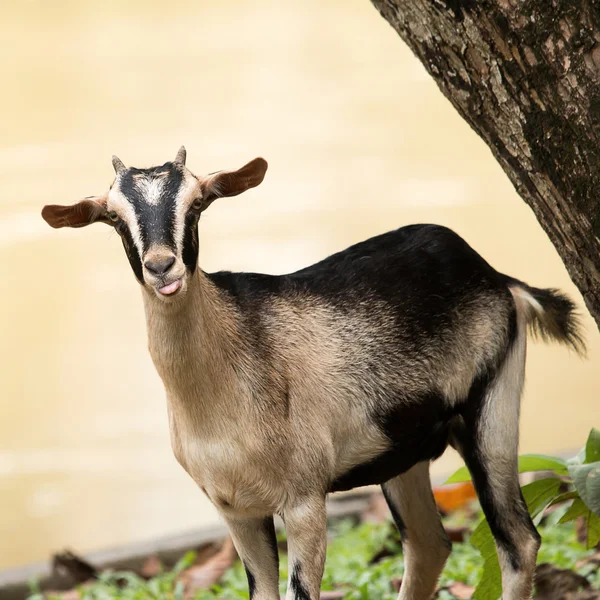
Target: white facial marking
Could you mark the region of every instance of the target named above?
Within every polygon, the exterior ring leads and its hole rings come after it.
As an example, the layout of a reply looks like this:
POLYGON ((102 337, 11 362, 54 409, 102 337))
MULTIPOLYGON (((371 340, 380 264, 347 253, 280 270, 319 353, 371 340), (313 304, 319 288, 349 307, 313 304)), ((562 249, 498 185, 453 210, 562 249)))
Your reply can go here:
POLYGON ((191 204, 194 200, 196 196, 194 192, 198 189, 198 180, 186 173, 177 194, 175 205, 175 228, 174 239, 178 253, 182 252, 185 222, 187 212, 191 204))
POLYGON ((151 205, 155 205, 159 202, 163 192, 164 182, 165 181, 164 176, 158 177, 143 176, 138 178, 134 177, 136 180, 135 185, 138 190, 146 202, 151 205))
POLYGON ((141 232, 135 211, 133 207, 117 186, 116 184, 109 192, 107 206, 109 210, 114 211, 125 221, 128 226, 134 243, 141 258, 143 255, 143 241, 141 232))

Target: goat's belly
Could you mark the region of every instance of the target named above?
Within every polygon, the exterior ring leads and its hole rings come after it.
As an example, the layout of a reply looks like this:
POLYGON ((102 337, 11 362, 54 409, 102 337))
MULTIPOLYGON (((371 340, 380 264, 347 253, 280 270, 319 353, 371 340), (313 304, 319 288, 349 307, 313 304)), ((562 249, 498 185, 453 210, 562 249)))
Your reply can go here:
POLYGON ((352 461, 346 461, 338 466, 335 477, 328 491, 332 492, 343 491, 368 485, 379 485, 407 471, 418 462, 434 460, 442 454, 448 445, 451 419, 426 419, 419 422, 404 421, 381 429, 380 434, 385 434, 386 444, 385 448, 372 452, 366 459, 358 453, 352 461))

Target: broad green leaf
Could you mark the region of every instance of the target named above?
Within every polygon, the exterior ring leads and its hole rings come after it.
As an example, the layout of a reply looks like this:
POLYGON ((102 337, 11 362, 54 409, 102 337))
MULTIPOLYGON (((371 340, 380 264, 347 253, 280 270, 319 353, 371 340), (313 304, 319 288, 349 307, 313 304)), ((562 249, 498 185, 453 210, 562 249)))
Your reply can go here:
MULTIPOLYGON (((485 561, 482 577, 473 595, 474 600, 497 600, 502 595, 501 574, 494 541, 489 525, 486 520, 482 520, 474 531, 470 539, 480 552, 485 561)), ((556 496, 561 483, 559 478, 544 478, 523 486, 521 490, 532 518, 543 512, 556 496)))
POLYGON ((445 484, 459 483, 471 481, 471 476, 466 466, 463 466, 457 470, 454 474, 449 477, 445 484))
POLYGON ((592 512, 590 511, 588 516, 587 525, 587 549, 591 549, 596 547, 600 542, 600 517, 592 512))
POLYGON ((471 536, 470 540, 480 553, 484 561, 483 572, 480 580, 473 595, 474 600, 498 600, 502 593, 501 571, 498 560, 494 539, 487 521, 483 519, 476 528, 471 536))
POLYGON ((501 570, 499 564, 496 554, 485 561, 481 578, 473 594, 473 600, 498 600, 502 594, 501 570))
POLYGON ((593 428, 591 429, 586 445, 585 452, 585 463, 587 464, 600 461, 600 430, 593 428))
POLYGON ((566 523, 576 519, 577 517, 586 515, 589 511, 584 502, 580 498, 576 498, 565 514, 559 521, 560 524, 566 523))
POLYGON ((579 498, 579 495, 577 491, 571 491, 559 495, 554 498, 550 504, 551 506, 569 500, 577 498, 579 498))
POLYGON ((561 480, 557 478, 545 478, 533 482, 522 487, 521 490, 529 510, 531 516, 534 517, 545 509, 552 501, 556 496, 560 486, 561 480))
POLYGON ((573 465, 577 465, 584 464, 586 457, 586 449, 584 446, 576 456, 571 458, 567 460, 567 464, 568 466, 573 465))
MULTIPOLYGON (((525 454, 518 457, 518 469, 519 473, 539 471, 552 471, 559 475, 567 475, 567 461, 561 458, 538 454, 525 454)), ((452 475, 448 479, 445 484, 459 483, 471 481, 471 476, 467 466, 462 466, 452 475)))
POLYGON ((470 538, 471 543, 478 549, 482 556, 486 560, 490 557, 496 554, 495 542, 488 523, 485 517, 478 525, 473 532, 470 538))
POLYGON ((600 517, 600 460, 589 464, 577 465, 569 465, 569 473, 573 479, 573 483, 581 498, 588 508, 600 517))
POLYGON ((560 475, 567 475, 567 462, 562 458, 549 456, 538 454, 526 454, 519 456, 519 472, 521 473, 525 472, 542 471, 548 470, 560 475))
POLYGON ((558 523, 565 523, 574 520, 579 517, 583 517, 585 520, 587 535, 587 541, 586 545, 587 549, 593 549, 600 541, 600 517, 592 512, 584 503, 581 499, 577 498, 572 505, 558 523))

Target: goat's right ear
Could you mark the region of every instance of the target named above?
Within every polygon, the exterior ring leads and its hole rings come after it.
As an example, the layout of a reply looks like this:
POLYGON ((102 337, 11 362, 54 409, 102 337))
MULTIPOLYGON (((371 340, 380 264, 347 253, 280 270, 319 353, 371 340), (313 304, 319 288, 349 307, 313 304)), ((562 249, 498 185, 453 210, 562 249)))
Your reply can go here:
POLYGON ((240 194, 251 188, 258 186, 263 180, 268 167, 267 161, 262 158, 256 158, 236 171, 220 171, 207 176, 202 182, 203 199, 207 206, 217 198, 235 196, 240 194))
POLYGON ((60 205, 46 205, 42 210, 41 214, 44 220, 53 228, 72 227, 83 227, 95 222, 111 223, 106 212, 106 196, 101 197, 89 197, 75 204, 66 206, 60 205))

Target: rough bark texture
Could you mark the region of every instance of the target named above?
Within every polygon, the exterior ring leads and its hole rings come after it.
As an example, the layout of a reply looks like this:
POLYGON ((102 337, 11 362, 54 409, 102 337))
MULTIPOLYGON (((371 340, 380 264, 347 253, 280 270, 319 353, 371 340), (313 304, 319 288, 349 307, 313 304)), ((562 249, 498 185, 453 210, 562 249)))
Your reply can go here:
POLYGON ((441 90, 468 123, 486 142, 522 197, 532 209, 561 256, 574 283, 578 286, 592 315, 600 328, 600 185, 600 0, 371 0, 375 6, 422 62, 441 90))

